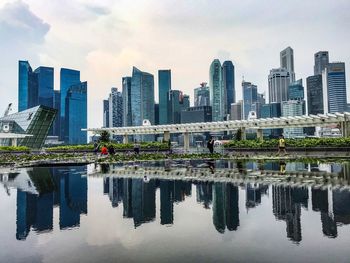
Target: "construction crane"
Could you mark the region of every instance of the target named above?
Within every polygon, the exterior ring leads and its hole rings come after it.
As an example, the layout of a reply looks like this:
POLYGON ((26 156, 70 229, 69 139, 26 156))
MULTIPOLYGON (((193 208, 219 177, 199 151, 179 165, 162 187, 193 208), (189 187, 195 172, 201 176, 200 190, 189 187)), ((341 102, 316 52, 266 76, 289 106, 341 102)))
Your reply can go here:
POLYGON ((12 103, 10 103, 6 109, 4 114, 3 117, 9 116, 8 115, 9 113, 12 109, 12 103))

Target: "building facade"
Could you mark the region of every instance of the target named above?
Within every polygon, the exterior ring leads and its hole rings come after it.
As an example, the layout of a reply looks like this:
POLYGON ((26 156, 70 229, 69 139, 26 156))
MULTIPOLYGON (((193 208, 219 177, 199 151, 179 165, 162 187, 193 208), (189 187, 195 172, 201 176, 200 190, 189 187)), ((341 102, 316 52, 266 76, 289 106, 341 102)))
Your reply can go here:
MULTIPOLYGON (((292 117, 297 116, 301 116, 303 115, 304 105, 304 101, 300 100, 288 100, 290 101, 285 101, 281 103, 282 111, 282 115, 283 117, 287 117, 292 116, 292 117)), ((303 137, 304 135, 304 129, 302 128, 283 128, 284 136, 287 138, 303 137)))
POLYGON ((169 123, 168 120, 168 111, 167 113, 168 108, 168 104, 169 100, 168 99, 168 95, 171 89, 171 70, 159 70, 158 73, 158 78, 159 98, 159 124, 165 124, 169 123))
POLYGON ((244 120, 248 119, 249 112, 254 111, 256 111, 256 105, 258 98, 257 86, 253 84, 250 82, 243 81, 242 84, 243 104, 243 108, 242 116, 244 120))
POLYGON ((54 97, 54 69, 51 67, 42 67, 42 66, 37 68, 34 72, 37 76, 38 84, 38 105, 42 105, 53 108, 54 106, 54 101, 53 103, 54 97))
POLYGON ((296 81, 290 83, 288 89, 288 100, 303 100, 304 98, 304 88, 302 83, 302 79, 300 79, 296 81))
POLYGON ((315 76, 310 76, 306 78, 307 86, 307 95, 308 115, 313 114, 315 115, 324 113, 323 89, 322 79, 322 75, 313 75, 315 76))
POLYGON ((132 126, 132 122, 131 103, 131 77, 123 77, 122 80, 122 86, 123 106, 123 126, 128 127, 128 126, 132 126))
POLYGON ((281 51, 280 54, 280 67, 285 69, 289 72, 290 78, 290 79, 293 83, 295 80, 294 61, 294 52, 292 48, 291 47, 287 47, 287 48, 281 51))
POLYGON ((323 70, 326 68, 329 63, 329 56, 328 51, 320 51, 316 53, 315 52, 314 59, 314 75, 321 75, 323 70))
POLYGON ((109 100, 103 100, 103 127, 107 128, 110 127, 109 122, 109 100))
POLYGON ((284 68, 280 68, 276 69, 272 69, 268 77, 269 87, 269 103, 276 103, 276 102, 280 103, 283 101, 287 101, 288 99, 288 89, 290 82, 290 74, 288 70, 284 68))
POLYGON ((210 105, 212 108, 212 115, 213 121, 220 121, 224 120, 226 106, 225 108, 225 98, 226 98, 222 80, 222 69, 220 61, 218 59, 214 59, 210 66, 209 78, 210 98, 210 105))
POLYGON ((18 66, 18 110, 19 112, 38 105, 38 83, 37 76, 33 71, 28 61, 19 61, 18 66))
POLYGON ((65 143, 72 144, 87 144, 87 132, 80 129, 87 128, 87 82, 82 82, 75 85, 70 86, 67 92, 67 95, 65 99, 65 130, 66 128, 65 137, 65 143))
POLYGON ((57 113, 54 121, 53 128, 53 135, 55 136, 59 136, 60 134, 60 111, 61 99, 61 95, 59 90, 54 90, 54 106, 53 108, 57 110, 57 113))
POLYGON ((230 114, 230 110, 231 104, 236 102, 235 95, 235 73, 234 66, 232 62, 233 61, 225 61, 222 66, 223 82, 223 86, 226 96, 226 102, 225 100, 226 107, 225 114, 230 114))
POLYGON ((117 88, 112 88, 109 97, 108 101, 109 105, 109 127, 123 127, 123 97, 121 92, 119 92, 117 88))
POLYGON ((232 120, 242 120, 242 105, 243 103, 240 99, 240 101, 236 103, 232 103, 231 105, 231 109, 230 118, 232 120))
POLYGON ((190 107, 186 109, 181 111, 181 123, 186 123, 205 122, 211 122, 212 120, 212 110, 210 106, 200 106, 198 107, 190 107))
POLYGON ((210 106, 210 92, 206 82, 205 84, 204 82, 200 84, 201 86, 197 88, 194 89, 194 105, 195 107, 206 106, 210 106))
POLYGON ((168 120, 170 124, 177 124, 181 123, 181 112, 189 107, 189 98, 187 95, 183 95, 182 91, 176 90, 172 90, 169 92, 168 113, 168 120))

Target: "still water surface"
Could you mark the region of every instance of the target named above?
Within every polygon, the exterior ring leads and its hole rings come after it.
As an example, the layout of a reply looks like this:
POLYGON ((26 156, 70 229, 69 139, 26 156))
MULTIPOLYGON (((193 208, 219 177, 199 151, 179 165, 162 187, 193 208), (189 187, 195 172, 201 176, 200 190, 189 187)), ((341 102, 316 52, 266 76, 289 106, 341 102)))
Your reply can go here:
MULTIPOLYGON (((296 185, 285 183, 241 182, 213 180, 179 180, 133 178, 112 174, 109 167, 87 166, 70 167, 47 167, 24 169, 13 171, 0 170, 0 216, 0 262, 350 262, 350 191, 338 185, 296 185)), ((259 163, 247 163, 241 164, 218 161, 214 163, 215 169, 234 169, 239 167, 246 175, 260 169, 281 171, 281 176, 287 176, 289 171, 322 172, 332 173, 349 180, 349 164, 259 163)), ((187 165, 213 169, 198 161, 189 163, 173 163, 170 168, 173 172, 187 165)), ((161 167, 164 163, 154 163, 147 166, 161 167)))

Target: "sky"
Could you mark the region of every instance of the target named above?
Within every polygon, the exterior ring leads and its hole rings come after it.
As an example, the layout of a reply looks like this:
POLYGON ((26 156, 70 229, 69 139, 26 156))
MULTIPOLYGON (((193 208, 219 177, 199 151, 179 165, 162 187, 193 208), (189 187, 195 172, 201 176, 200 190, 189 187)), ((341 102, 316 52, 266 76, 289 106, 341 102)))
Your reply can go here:
POLYGON ((34 69, 40 66, 50 66, 55 68, 55 89, 59 89, 59 71, 61 67, 76 69, 81 71, 81 81, 88 81, 88 127, 102 127, 102 100, 107 98, 112 86, 121 89, 121 77, 132 75, 132 65, 155 76, 155 93, 158 102, 158 82, 157 75, 159 69, 172 69, 172 89, 178 89, 189 95, 193 105, 193 90, 202 82, 209 82, 209 66, 213 59, 232 60, 235 66, 236 78, 235 82, 237 99, 241 98, 241 79, 257 84, 259 92, 265 92, 268 98, 268 74, 271 69, 280 67, 279 52, 290 45, 294 50, 294 58, 296 79, 302 78, 305 87, 307 76, 313 75, 314 53, 321 50, 329 51, 330 61, 341 61, 346 63, 346 70, 348 101, 350 101, 349 77, 350 53, 350 0, 284 0, 247 0, 243 1, 229 0, 157 0, 49 0, 0 0, 0 115, 10 102, 15 103, 13 112, 17 111, 18 81, 18 60, 28 60, 34 69))

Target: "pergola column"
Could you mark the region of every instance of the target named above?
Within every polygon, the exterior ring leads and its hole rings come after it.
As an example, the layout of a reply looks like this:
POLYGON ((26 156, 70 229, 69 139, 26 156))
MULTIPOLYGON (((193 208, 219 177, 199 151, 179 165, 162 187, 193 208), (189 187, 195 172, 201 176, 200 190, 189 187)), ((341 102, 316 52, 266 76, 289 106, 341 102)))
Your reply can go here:
POLYGON ((189 151, 190 142, 189 137, 189 132, 185 132, 184 135, 184 151, 187 152, 189 151))
POLYGON ((124 135, 123 136, 123 143, 126 144, 128 143, 128 135, 126 134, 124 135))
POLYGON ((12 146, 17 147, 17 138, 12 138, 11 140, 12 146))
POLYGON ((344 138, 345 137, 350 137, 350 120, 345 120, 347 121, 341 122, 341 132, 344 138))
POLYGON ((164 131, 164 133, 163 138, 164 142, 168 142, 170 139, 170 132, 168 131, 164 131))
POLYGON ((245 127, 241 127, 241 138, 242 140, 246 140, 246 128, 245 127))
POLYGON ((255 130, 257 131, 257 138, 259 141, 263 141, 263 129, 259 129, 255 130))

